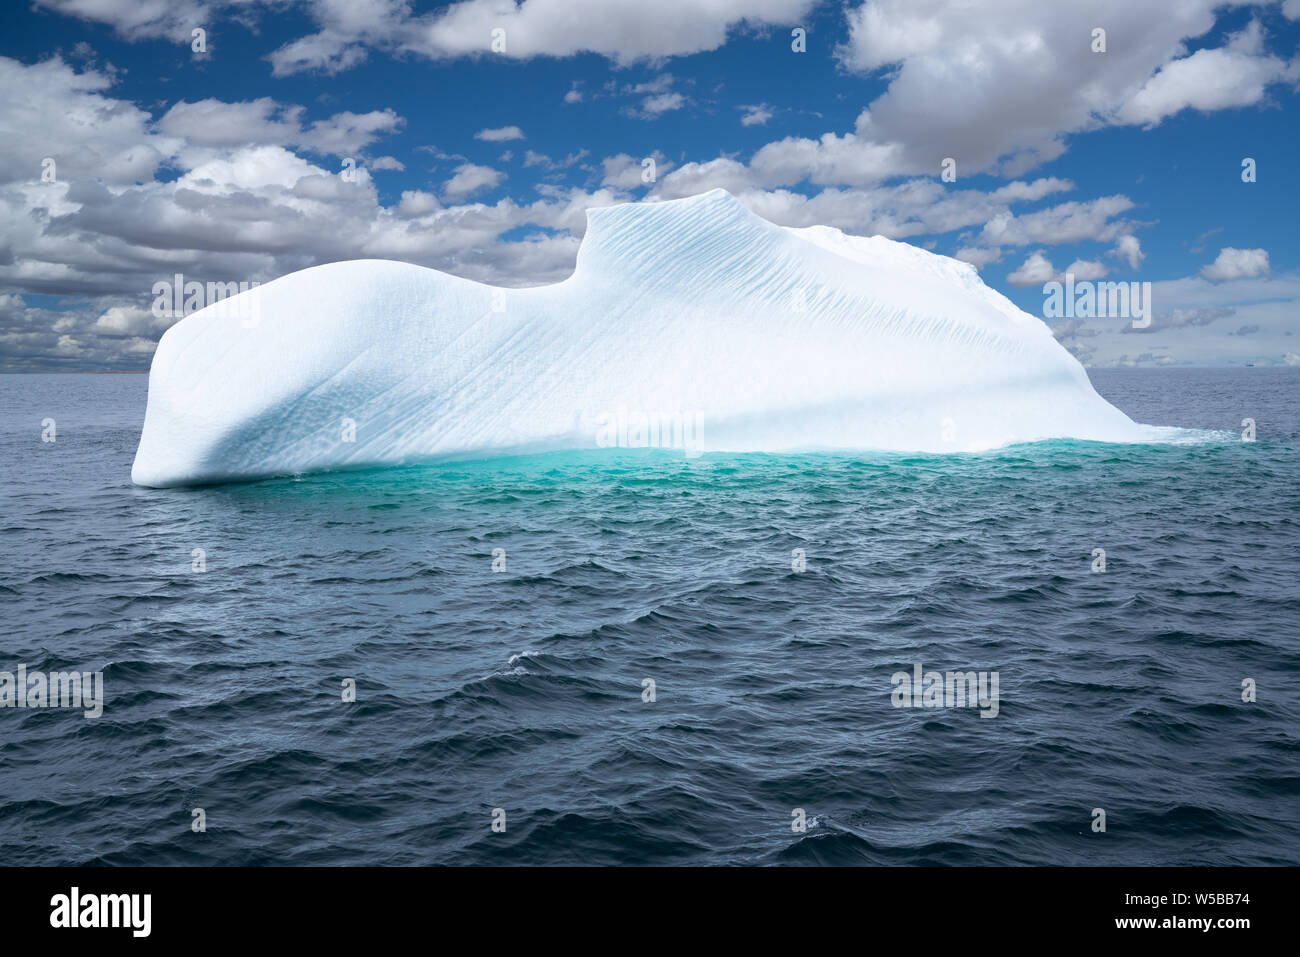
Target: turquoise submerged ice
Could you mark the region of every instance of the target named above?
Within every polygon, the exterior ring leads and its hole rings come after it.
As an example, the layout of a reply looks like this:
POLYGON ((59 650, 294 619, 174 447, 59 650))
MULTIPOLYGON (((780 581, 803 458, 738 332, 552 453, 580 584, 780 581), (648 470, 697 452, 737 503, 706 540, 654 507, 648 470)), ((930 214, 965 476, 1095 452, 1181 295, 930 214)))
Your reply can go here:
POLYGON ((972 266, 889 239, 848 236, 832 228, 783 229, 752 214, 726 191, 716 190, 686 199, 592 209, 573 275, 554 286, 501 289, 410 264, 373 260, 341 262, 296 272, 186 317, 165 333, 152 363, 146 419, 131 476, 138 485, 173 486, 455 457, 646 444, 730 451, 861 448, 913 451, 970 451, 1047 438, 1140 442, 1145 431, 1095 393, 1081 365, 1056 342, 1047 326, 983 284, 972 266))

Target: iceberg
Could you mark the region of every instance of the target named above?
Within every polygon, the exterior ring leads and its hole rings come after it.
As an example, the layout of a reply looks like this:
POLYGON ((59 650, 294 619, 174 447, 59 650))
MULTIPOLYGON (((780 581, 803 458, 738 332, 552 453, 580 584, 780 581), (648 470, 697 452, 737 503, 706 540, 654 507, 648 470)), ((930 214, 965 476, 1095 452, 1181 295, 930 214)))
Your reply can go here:
POLYGON ((164 333, 152 363, 145 420, 131 476, 135 483, 158 488, 431 460, 588 448, 654 445, 698 451, 849 449, 956 452, 1052 438, 1140 442, 1143 429, 1095 393, 1081 364, 1055 340, 1046 324, 985 285, 968 264, 881 237, 857 237, 827 227, 785 228, 761 219, 723 189, 688 198, 591 209, 572 276, 549 286, 502 289, 400 261, 342 261, 295 272, 194 312, 164 333))

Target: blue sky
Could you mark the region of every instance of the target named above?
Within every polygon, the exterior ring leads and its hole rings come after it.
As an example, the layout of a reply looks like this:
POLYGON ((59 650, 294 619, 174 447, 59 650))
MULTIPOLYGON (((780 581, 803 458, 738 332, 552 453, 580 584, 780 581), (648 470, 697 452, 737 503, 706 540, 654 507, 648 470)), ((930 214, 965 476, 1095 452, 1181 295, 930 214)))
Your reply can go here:
POLYGON ((1043 283, 1069 271, 1083 279, 1152 282, 1153 323, 1141 331, 1119 319, 1053 321, 1059 340, 1089 365, 1300 364, 1300 269, 1296 172, 1300 0, 1252 4, 1092 2, 959 4, 930 0, 718 0, 710 4, 680 0, 469 0, 449 6, 385 0, 40 0, 4 9, 0 45, 0 371, 144 369, 169 321, 151 314, 153 284, 179 273, 202 282, 263 281, 324 261, 371 257, 401 259, 508 286, 558 281, 572 270, 588 207, 678 197, 721 186, 774 223, 888 236, 973 262, 985 281, 1031 313, 1043 314, 1043 283), (1244 157, 1256 160, 1257 182, 1241 182, 1244 157), (940 163, 956 160, 956 181, 941 181, 940 163), (349 159, 363 171, 351 183, 339 175, 349 159), (806 52, 792 50, 793 29, 806 31, 806 52), (1106 29, 1106 52, 1092 50, 1096 27, 1106 29), (505 51, 491 49, 493 29, 504 29, 505 51), (205 51, 193 51, 193 29, 204 29, 205 51), (654 159, 654 182, 642 182, 644 159, 654 159))

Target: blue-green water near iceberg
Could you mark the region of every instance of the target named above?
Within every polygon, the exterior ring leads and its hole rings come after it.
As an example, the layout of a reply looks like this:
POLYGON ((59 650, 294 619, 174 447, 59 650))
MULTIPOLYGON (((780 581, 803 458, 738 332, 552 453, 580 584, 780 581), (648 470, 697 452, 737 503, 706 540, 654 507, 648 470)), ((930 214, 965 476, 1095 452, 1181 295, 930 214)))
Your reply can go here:
POLYGON ((0 376, 2 670, 102 670, 106 702, 99 719, 71 709, 0 709, 0 839, 8 864, 718 864, 1300 864, 1300 369, 1094 371, 1097 389, 1137 421, 1186 428, 1174 442, 1127 446, 1057 441, 970 455, 703 455, 607 450, 160 491, 133 487, 128 478, 145 405, 145 376, 0 376), (986 720, 977 707, 895 708, 892 675, 922 669, 999 673, 998 715, 986 720), (1257 442, 1240 440, 1245 417, 1256 420, 1257 442), (57 422, 56 442, 40 441, 44 418, 57 422), (495 808, 505 810, 505 833, 492 831, 495 808))

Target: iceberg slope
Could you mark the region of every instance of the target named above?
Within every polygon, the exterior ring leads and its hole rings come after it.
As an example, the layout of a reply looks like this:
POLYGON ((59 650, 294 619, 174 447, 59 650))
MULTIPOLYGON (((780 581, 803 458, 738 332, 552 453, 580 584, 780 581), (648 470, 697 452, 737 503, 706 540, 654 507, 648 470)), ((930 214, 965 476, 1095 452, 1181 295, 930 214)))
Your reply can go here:
POLYGON ((887 239, 851 237, 829 228, 787 229, 760 219, 723 190, 684 199, 592 209, 573 275, 552 286, 504 290, 410 264, 372 260, 340 262, 293 273, 187 317, 166 332, 153 359, 145 424, 131 475, 136 484, 163 487, 438 458, 618 445, 675 444, 710 450, 833 448, 958 451, 1054 437, 1139 441, 1139 427, 1095 393, 1081 365, 1055 341, 1046 325, 983 284, 972 266, 887 239))

